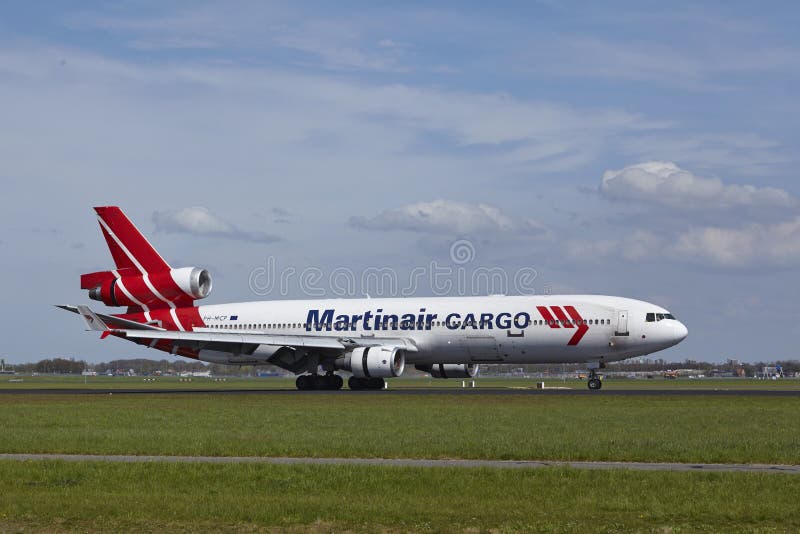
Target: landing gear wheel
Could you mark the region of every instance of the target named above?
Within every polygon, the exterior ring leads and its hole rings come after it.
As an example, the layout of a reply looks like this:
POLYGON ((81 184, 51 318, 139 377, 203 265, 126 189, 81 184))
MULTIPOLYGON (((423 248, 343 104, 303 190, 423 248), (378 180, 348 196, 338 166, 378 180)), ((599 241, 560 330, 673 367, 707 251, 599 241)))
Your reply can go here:
POLYGON ((315 386, 316 384, 316 389, 323 390, 338 390, 342 388, 343 384, 343 380, 340 376, 333 374, 329 374, 324 376, 317 376, 315 386))
POLYGON ((591 390, 597 390, 601 389, 602 385, 602 381, 598 378, 595 377, 588 380, 588 388, 591 390))
POLYGON ((363 386, 365 386, 364 380, 354 376, 351 376, 348 380, 348 388, 355 391, 358 390, 367 389, 363 386))
POLYGON ((369 389, 376 390, 381 390, 385 388, 385 380, 382 378, 370 378, 369 381, 369 389))
POLYGON ((314 377, 311 375, 299 375, 296 380, 296 386, 298 390, 305 391, 315 389, 314 377))
POLYGON ((339 375, 333 374, 335 375, 331 375, 332 382, 332 386, 331 389, 336 390, 341 390, 344 384, 344 382, 343 378, 339 375))
POLYGON ((342 388, 344 382, 341 376, 333 374, 327 375, 317 375, 305 374, 297 377, 296 382, 297 389, 302 391, 317 390, 338 390, 342 388))
POLYGON ((351 376, 348 380, 348 387, 352 390, 380 390, 385 388, 385 380, 382 378, 362 378, 351 376))

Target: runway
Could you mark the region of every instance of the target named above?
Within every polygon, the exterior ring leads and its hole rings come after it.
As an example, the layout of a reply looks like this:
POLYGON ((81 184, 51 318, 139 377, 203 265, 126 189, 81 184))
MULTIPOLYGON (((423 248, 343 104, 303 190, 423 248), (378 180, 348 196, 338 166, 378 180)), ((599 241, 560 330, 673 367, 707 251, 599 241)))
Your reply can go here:
POLYGON ((566 468, 596 470, 623 469, 649 471, 706 472, 735 472, 800 474, 800 465, 756 464, 656 463, 632 462, 545 461, 469 460, 408 459, 356 458, 311 458, 289 457, 227 457, 205 456, 152 456, 116 455, 50 454, 0 454, 0 460, 29 461, 49 461, 131 463, 202 463, 225 464, 272 464, 283 465, 300 464, 411 467, 442 468, 484 468, 517 469, 566 468))
POLYGON ((470 388, 403 388, 374 391, 353 391, 346 389, 338 391, 299 391, 292 389, 193 389, 93 388, 10 388, 6 389, 0 388, 0 395, 31 394, 96 395, 122 394, 127 395, 196 395, 200 394, 231 395, 397 395, 499 395, 509 396, 532 395, 554 395, 581 396, 585 395, 604 396, 694 396, 698 395, 715 396, 758 396, 781 397, 800 397, 800 390, 736 389, 657 389, 623 390, 606 389, 597 391, 585 389, 470 388))

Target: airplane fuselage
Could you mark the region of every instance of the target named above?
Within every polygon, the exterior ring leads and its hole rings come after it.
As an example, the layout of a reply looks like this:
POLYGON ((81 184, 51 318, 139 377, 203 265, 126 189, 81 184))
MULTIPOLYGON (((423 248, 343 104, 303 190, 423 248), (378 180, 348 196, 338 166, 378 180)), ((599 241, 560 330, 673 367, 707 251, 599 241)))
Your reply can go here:
MULTIPOLYGON (((345 299, 268 301, 198 306, 198 314, 204 325, 193 330, 205 332, 234 332, 250 335, 326 336, 331 338, 360 340, 402 338, 412 343, 417 352, 407 352, 406 361, 412 364, 455 363, 557 363, 597 361, 614 361, 647 354, 667 348, 681 341, 687 334, 685 326, 673 318, 647 322, 647 314, 670 315, 664 308, 642 301, 618 297, 587 295, 548 296, 507 296, 382 299, 345 299)), ((201 350, 199 358, 224 364, 236 362, 238 356, 201 350)))

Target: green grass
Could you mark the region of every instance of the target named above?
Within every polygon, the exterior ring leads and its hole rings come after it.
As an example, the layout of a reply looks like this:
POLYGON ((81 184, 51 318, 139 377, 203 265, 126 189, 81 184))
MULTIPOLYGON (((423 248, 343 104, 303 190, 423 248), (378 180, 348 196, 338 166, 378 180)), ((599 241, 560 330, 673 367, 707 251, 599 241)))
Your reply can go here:
MULTIPOLYGON (((612 471, 559 469, 523 470, 243 464, 203 464, 0 461, 0 532, 29 531, 155 531, 482 532, 796 532, 800 530, 800 477, 782 474, 612 471)), ((352 394, 226 395, 83 395, 65 394, 14 394, 0 397, 0 452, 184 455, 618 460, 800 464, 800 397, 645 396, 433 395, 352 394)))
POLYGON ((620 396, 391 395, 379 392, 356 395, 331 394, 249 395, 30 395, 20 394, 4 396, 0 417, 0 452, 250 456, 369 457, 535 459, 800 464, 800 397, 620 396))
MULTIPOLYGON (((175 389, 195 390, 200 389, 222 390, 233 389, 295 389, 294 378, 254 378, 226 377, 224 382, 202 377, 192 378, 192 382, 182 381, 177 377, 160 377, 153 381, 145 381, 143 377, 115 377, 99 376, 95 377, 43 375, 33 376, 15 376, 1 375, 0 380, 0 389, 33 389, 37 388, 70 389, 140 389, 144 390, 175 389)), ((604 387, 605 391, 636 389, 727 389, 800 390, 800 379, 786 379, 771 381, 757 380, 750 378, 712 379, 687 379, 667 380, 659 377, 651 380, 610 378, 605 380, 604 387)), ((576 389, 586 389, 586 380, 537 379, 480 377, 476 379, 477 389, 496 388, 536 388, 538 382, 545 382, 547 387, 566 387, 576 389)), ((441 380, 426 378, 401 378, 388 380, 390 388, 461 388, 462 379, 441 380)))
POLYGON ((295 382, 293 378, 257 378, 223 377, 225 382, 203 377, 195 377, 188 381, 175 377, 154 377, 154 381, 145 381, 145 377, 107 376, 88 377, 69 375, 40 375, 34 376, 20 375, 11 377, 5 376, 0 377, 0 389, 37 389, 41 388, 52 389, 140 389, 144 390, 175 389, 195 390, 200 389, 222 390, 233 389, 295 389, 295 382))
POLYGON ((800 530, 800 476, 736 473, 687 473, 618 471, 598 472, 563 469, 517 470, 328 466, 124 464, 0 461, 0 531, 242 531, 275 530, 335 532, 480 531, 511 532, 795 532, 800 530))

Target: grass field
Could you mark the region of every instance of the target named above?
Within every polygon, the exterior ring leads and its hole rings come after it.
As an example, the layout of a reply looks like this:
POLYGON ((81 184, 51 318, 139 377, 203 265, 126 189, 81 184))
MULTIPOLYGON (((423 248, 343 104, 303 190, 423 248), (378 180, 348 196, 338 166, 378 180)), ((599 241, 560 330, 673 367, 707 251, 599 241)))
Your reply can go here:
MULTIPOLYGON (((0 532, 61 531, 227 531, 404 532, 409 531, 534 532, 800 532, 800 477, 795 475, 735 473, 588 471, 552 468, 536 470, 239 464, 125 464, 90 462, 0 461, 0 532)), ((471 395, 364 393, 218 395, 214 394, 86 395, 64 392, 49 394, 18 393, 0 396, 0 452, 245 456, 375 457, 592 460, 800 464, 800 397, 676 395, 672 396, 631 396, 497 395, 488 390, 471 395)), ((215 383, 222 387, 251 389, 253 382, 275 388, 275 380, 215 383)), ((153 383, 113 378, 120 388, 153 383)), ((532 385, 506 381, 495 387, 532 385)), ((75 388, 75 379, 61 383, 75 388)))
MULTIPOLYGON (((202 377, 193 378, 191 382, 182 381, 177 377, 160 377, 153 381, 147 381, 142 377, 116 377, 98 376, 94 377, 42 375, 34 376, 5 376, 0 377, 0 389, 34 389, 38 388, 77 389, 93 388, 100 389, 141 389, 145 390, 174 389, 196 390, 201 389, 221 390, 234 389, 295 389, 294 378, 254 378, 226 377, 224 382, 202 377)), ((787 379, 767 381, 750 378, 718 379, 693 379, 683 378, 675 380, 657 378, 650 380, 609 378, 604 381, 604 390, 653 389, 733 389, 800 390, 800 379, 787 379)), ((476 378, 476 388, 536 388, 538 382, 545 382, 546 387, 565 387, 577 389, 586 389, 586 380, 502 378, 476 378)), ((390 388, 461 388, 462 379, 439 380, 426 378, 401 378, 388 380, 390 388)))
POLYGON ((457 458, 596 460, 800 464, 800 397, 630 396, 446 395, 391 395, 380 392, 363 395, 331 394, 254 395, 122 395, 18 394, 5 396, 0 414, 0 452, 35 452, 178 455, 457 458))
POLYGON ((524 471, 516 470, 326 466, 121 464, 1 461, 0 470, 0 531, 139 531, 232 531, 401 532, 411 531, 528 532, 793 532, 800 530, 800 477, 787 475, 676 473, 654 473, 627 471, 594 472, 563 469, 524 471))

